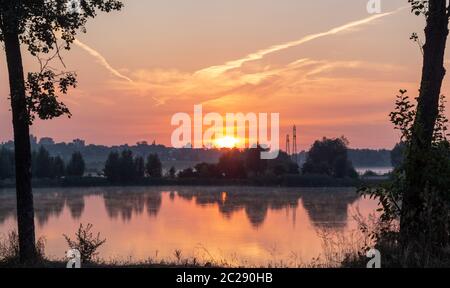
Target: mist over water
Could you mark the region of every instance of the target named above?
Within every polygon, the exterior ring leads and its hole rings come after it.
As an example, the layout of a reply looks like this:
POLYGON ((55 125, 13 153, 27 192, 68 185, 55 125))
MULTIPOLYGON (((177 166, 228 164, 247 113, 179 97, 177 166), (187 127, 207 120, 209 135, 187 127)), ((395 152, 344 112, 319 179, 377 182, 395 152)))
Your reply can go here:
MULTIPOLYGON (((265 266, 276 263, 291 266, 308 263, 314 258, 323 256, 323 240, 320 235, 324 232, 349 235, 357 230, 357 224, 353 217, 357 211, 366 217, 376 210, 376 201, 358 198, 354 188, 288 188, 220 187, 110 187, 106 188, 65 188, 35 189, 35 214, 38 237, 44 236, 46 240, 46 253, 48 257, 62 259, 68 249, 62 234, 73 235, 81 223, 94 225, 93 230, 108 240, 100 250, 100 257, 105 260, 142 261, 150 258, 155 261, 174 260, 174 250, 181 250, 183 257, 196 258, 200 261, 223 261, 230 265, 265 266)), ((0 190, 0 238, 16 227, 15 190, 0 190)))

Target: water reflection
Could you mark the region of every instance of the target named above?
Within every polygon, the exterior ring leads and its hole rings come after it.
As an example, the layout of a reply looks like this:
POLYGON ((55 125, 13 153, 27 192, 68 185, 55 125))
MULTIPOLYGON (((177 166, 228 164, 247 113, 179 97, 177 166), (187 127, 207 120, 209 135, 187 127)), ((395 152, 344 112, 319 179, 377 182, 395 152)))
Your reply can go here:
MULTIPOLYGON (((169 193, 170 200, 173 201, 178 197, 187 201, 194 201, 200 207, 208 205, 216 205, 220 213, 227 218, 231 218, 234 213, 244 210, 247 217, 253 227, 257 228, 263 225, 269 210, 277 210, 290 209, 294 211, 298 208, 300 200, 315 226, 323 228, 330 227, 345 227, 348 217, 348 206, 355 202, 358 198, 352 189, 342 188, 344 189, 334 188, 332 193, 327 189, 302 189, 298 192, 291 189, 282 189, 247 187, 232 188, 214 187, 195 187, 173 188, 167 191, 159 189, 140 187, 123 187, 119 188, 104 188, 88 189, 84 191, 75 188, 71 189, 66 189, 62 192, 58 189, 38 189, 34 197, 36 218, 39 225, 44 226, 52 216, 57 218, 67 206, 73 219, 77 220, 81 218, 85 207, 85 197, 92 195, 102 195, 108 216, 113 219, 119 218, 125 221, 131 221, 133 215, 139 216, 145 211, 149 216, 157 217, 162 205, 162 193, 169 193)), ((10 191, 2 191, 0 195, 0 224, 9 218, 15 217, 16 209, 15 194, 10 191)))
POLYGON ((162 191, 150 191, 146 188, 127 188, 108 188, 103 195, 106 209, 110 218, 120 218, 125 221, 130 221, 134 215, 139 215, 146 211, 149 216, 157 216, 162 204, 162 191))
POLYGON ((177 194, 182 198, 189 200, 195 199, 195 202, 199 205, 217 205, 220 211, 225 217, 230 218, 232 214, 243 209, 247 216, 253 227, 257 228, 263 224, 267 216, 269 210, 280 210, 288 207, 297 208, 300 197, 300 193, 292 193, 292 191, 280 189, 275 190, 268 188, 241 187, 239 188, 213 188, 179 189, 177 194))
MULTIPOLYGON (((50 217, 59 217, 66 206, 69 208, 71 216, 75 220, 81 218, 85 205, 84 197, 88 194, 92 195, 97 192, 93 190, 88 193, 84 193, 79 189, 64 189, 63 193, 59 188, 53 189, 36 189, 34 193, 34 197, 35 217, 38 225, 42 226, 46 225, 50 217)), ((11 217, 16 219, 16 200, 14 191, 8 189, 6 190, 0 191, 0 224, 1 224, 11 217)))
POLYGON ((356 193, 330 193, 325 189, 321 191, 307 192, 302 194, 303 207, 307 212, 310 217, 313 224, 319 228, 325 228, 342 229, 346 227, 349 216, 348 213, 348 207, 352 204, 359 198, 356 193))
MULTIPOLYGON (((209 249, 208 255, 236 254, 247 260, 254 259, 255 263, 260 263, 275 254, 266 252, 276 247, 290 256, 290 252, 299 250, 306 257, 316 257, 322 248, 315 229, 333 229, 341 231, 348 229, 351 218, 348 208, 361 202, 369 208, 373 206, 359 200, 354 189, 344 188, 313 189, 299 188, 219 187, 109 187, 107 188, 75 188, 35 189, 34 197, 38 236, 45 236, 48 240, 48 247, 51 255, 63 255, 67 245, 61 235, 74 232, 80 223, 91 223, 108 240, 101 253, 103 257, 134 257, 138 259, 145 259, 159 251, 158 255, 170 257, 175 249, 182 249, 186 254, 198 256, 195 248, 201 244, 209 249)), ((16 209, 15 192, 11 190, 0 190, 0 234, 4 234, 16 226, 16 209)))
POLYGON ((14 218, 15 220, 16 214, 16 205, 15 194, 10 191, 6 192, 5 190, 2 194, 0 191, 0 224, 3 224, 6 220, 10 218, 14 218))

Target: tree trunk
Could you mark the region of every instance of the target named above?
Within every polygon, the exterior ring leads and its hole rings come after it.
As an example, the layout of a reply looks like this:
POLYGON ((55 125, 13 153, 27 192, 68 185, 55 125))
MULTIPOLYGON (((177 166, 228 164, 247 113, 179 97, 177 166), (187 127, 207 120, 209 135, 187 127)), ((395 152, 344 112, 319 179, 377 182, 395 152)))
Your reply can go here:
POLYGON ((9 77, 11 103, 13 118, 15 153, 16 185, 17 203, 17 212, 19 243, 20 261, 23 263, 36 260, 35 232, 33 198, 31 183, 31 152, 29 130, 29 116, 26 103, 25 84, 18 29, 18 21, 13 9, 10 9, 2 15, 3 21, 2 25, 4 37, 5 48, 9 77))
POLYGON ((425 32, 426 41, 424 47, 424 58, 420 91, 418 101, 417 114, 414 125, 411 142, 407 153, 406 166, 406 172, 407 188, 404 195, 401 222, 401 241, 404 248, 409 248, 416 243, 420 243, 421 237, 427 229, 423 213, 424 196, 426 185, 426 172, 433 139, 433 134, 438 114, 439 101, 442 83, 446 72, 444 66, 444 57, 449 30, 448 29, 448 18, 446 6, 446 0, 429 0, 429 11, 425 32))

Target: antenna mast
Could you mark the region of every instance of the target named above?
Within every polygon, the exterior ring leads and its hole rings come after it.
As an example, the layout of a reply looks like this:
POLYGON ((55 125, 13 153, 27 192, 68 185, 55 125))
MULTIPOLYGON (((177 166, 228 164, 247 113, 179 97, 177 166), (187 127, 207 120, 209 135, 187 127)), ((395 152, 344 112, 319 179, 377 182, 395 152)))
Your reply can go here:
POLYGON ((298 158, 297 141, 297 129, 295 124, 293 127, 293 161, 297 163, 298 158))
POLYGON ((286 153, 289 155, 291 155, 290 142, 290 136, 288 133, 286 136, 286 153))

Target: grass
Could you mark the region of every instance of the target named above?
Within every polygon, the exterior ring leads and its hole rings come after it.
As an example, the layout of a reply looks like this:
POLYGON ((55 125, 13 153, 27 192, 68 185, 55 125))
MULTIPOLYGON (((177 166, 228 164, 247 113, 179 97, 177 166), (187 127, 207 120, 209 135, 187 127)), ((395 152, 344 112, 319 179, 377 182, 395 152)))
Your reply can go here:
MULTIPOLYGON (((324 241, 324 253, 318 257, 314 258, 309 261, 305 261, 294 252, 286 259, 278 260, 275 256, 267 260, 267 264, 263 265, 257 265, 249 264, 244 261, 238 261, 232 257, 219 259, 211 256, 206 256, 201 259, 193 257, 184 257, 181 250, 175 250, 172 257, 168 259, 149 258, 146 260, 140 261, 116 259, 108 260, 97 258, 82 264, 82 268, 337 268, 341 267, 341 262, 348 254, 356 251, 355 246, 349 245, 345 241, 346 238, 336 233, 332 233, 324 232, 324 241), (344 247, 348 248, 342 249, 344 247)), ((18 250, 7 248, 8 253, 0 255, 0 268, 66 268, 67 263, 67 259, 49 259, 44 256, 34 263, 22 264, 18 261, 18 250)))

